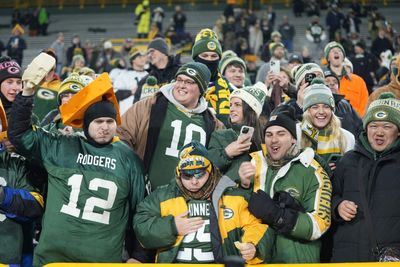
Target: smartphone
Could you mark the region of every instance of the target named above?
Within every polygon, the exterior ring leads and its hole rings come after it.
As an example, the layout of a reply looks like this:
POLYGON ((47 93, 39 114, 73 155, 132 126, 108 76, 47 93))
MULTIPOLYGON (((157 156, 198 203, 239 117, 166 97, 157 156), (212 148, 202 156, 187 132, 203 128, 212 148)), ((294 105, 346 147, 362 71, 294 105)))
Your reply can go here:
POLYGON ((272 71, 272 73, 278 75, 280 72, 280 61, 278 60, 270 60, 270 71, 272 71))
POLYGON ((328 163, 337 163, 342 157, 342 155, 340 154, 331 154, 328 159, 328 163))
POLYGON ((247 135, 249 139, 251 139, 253 135, 254 131, 254 128, 250 126, 242 126, 240 132, 239 139, 242 136, 246 135, 247 138, 247 135))

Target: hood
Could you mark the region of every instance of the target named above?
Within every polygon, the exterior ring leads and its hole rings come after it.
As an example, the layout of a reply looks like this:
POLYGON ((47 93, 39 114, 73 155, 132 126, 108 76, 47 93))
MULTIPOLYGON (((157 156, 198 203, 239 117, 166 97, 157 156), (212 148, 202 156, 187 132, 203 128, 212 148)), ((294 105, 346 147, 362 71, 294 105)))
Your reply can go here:
POLYGON ((206 110, 207 110, 208 106, 206 101, 204 97, 200 97, 198 104, 198 106, 194 109, 189 109, 180 104, 174 97, 172 93, 175 83, 170 83, 161 87, 160 91, 168 100, 170 102, 180 109, 188 113, 195 114, 200 114, 206 110))

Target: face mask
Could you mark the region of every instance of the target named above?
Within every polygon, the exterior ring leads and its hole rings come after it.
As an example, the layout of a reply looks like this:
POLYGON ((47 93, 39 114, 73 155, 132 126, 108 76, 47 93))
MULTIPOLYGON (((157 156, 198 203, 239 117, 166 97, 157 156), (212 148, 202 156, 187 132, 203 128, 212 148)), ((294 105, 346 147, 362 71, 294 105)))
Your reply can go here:
POLYGON ((211 61, 205 60, 199 57, 197 57, 194 59, 197 63, 198 62, 205 64, 207 66, 211 73, 211 81, 213 81, 216 76, 218 72, 219 60, 211 61))

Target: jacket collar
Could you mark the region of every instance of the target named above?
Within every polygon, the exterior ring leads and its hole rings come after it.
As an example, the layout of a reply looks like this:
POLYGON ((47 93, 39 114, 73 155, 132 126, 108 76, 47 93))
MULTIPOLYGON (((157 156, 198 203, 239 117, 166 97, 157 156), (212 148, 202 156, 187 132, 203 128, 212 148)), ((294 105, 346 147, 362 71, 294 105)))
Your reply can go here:
POLYGON ((218 209, 218 203, 224 192, 227 188, 236 186, 236 183, 229 178, 230 177, 223 175, 220 180, 216 186, 212 194, 212 201, 215 212, 216 213, 218 219, 219 214, 218 209))

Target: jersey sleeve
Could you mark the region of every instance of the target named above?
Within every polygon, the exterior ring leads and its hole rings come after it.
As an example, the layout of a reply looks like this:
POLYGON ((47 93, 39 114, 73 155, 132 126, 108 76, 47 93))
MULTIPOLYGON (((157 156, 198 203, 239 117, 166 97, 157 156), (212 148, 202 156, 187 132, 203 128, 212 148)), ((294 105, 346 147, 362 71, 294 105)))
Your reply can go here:
POLYGON ((210 160, 223 172, 226 172, 229 168, 232 162, 232 161, 226 153, 225 150, 226 145, 224 145, 224 141, 223 140, 224 136, 217 131, 211 134, 211 136, 208 149, 209 153, 210 160))
POLYGON ((161 191, 157 190, 148 196, 139 205, 133 222, 133 226, 137 238, 143 247, 151 249, 161 248, 173 245, 176 241, 177 237, 177 231, 173 215, 162 217, 161 214, 159 194, 161 191))
POLYGON ((331 223, 331 202, 332 186, 329 177, 319 163, 315 160, 313 160, 306 174, 308 176, 304 180, 306 183, 308 180, 306 196, 303 200, 303 208, 305 208, 306 212, 300 212, 295 226, 290 235, 298 239, 311 240, 315 240, 321 237, 321 235, 327 231, 331 223))
POLYGON ((246 262, 249 264, 257 264, 270 262, 272 254, 272 249, 274 244, 275 238, 275 233, 273 229, 264 224, 258 219, 253 215, 249 212, 247 201, 242 201, 245 203, 241 205, 240 219, 241 218, 243 234, 242 237, 242 242, 251 243, 256 247, 256 253, 255 258, 246 262))
POLYGON ((132 164, 130 164, 131 168, 131 175, 130 173, 131 179, 130 203, 131 205, 133 214, 135 214, 137 207, 138 204, 143 201, 145 194, 146 187, 145 186, 144 168, 142 163, 140 159, 135 155, 132 164))
POLYGON ((56 144, 60 144, 59 140, 64 136, 51 134, 36 126, 37 125, 32 125, 32 118, 33 96, 27 97, 18 94, 13 104, 12 110, 9 123, 8 134, 11 142, 16 148, 19 154, 40 164, 42 164, 42 160, 48 156, 52 155, 56 155, 57 151, 57 147, 52 147, 56 144))
POLYGON ((13 157, 9 155, 3 155, 2 165, 8 169, 7 185, 4 186, 0 185, 0 212, 5 214, 8 218, 23 222, 29 221, 37 218, 43 214, 44 203, 42 195, 29 183, 29 174, 22 159, 18 157, 13 157))

